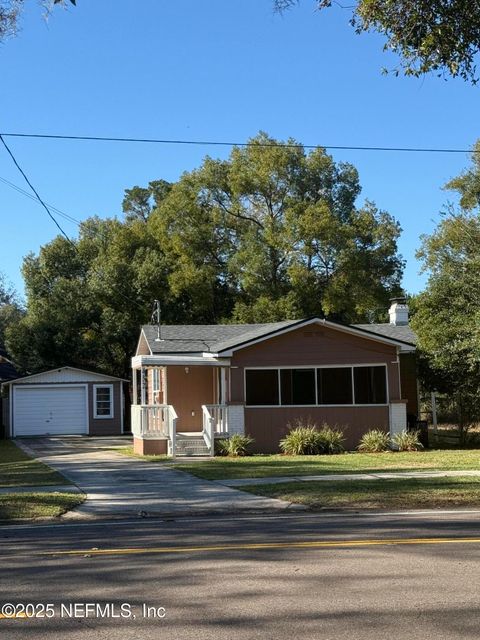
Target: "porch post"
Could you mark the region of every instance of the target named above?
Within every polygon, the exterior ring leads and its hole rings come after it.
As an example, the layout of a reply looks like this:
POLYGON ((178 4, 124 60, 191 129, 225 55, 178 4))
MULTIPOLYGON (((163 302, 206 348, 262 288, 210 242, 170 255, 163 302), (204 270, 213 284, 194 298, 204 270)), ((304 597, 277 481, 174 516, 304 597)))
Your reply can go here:
POLYGON ((167 378, 167 374, 168 370, 166 365, 163 368, 163 404, 168 404, 168 395, 167 393, 168 389, 167 378))
POLYGON ((133 400, 132 404, 136 405, 138 402, 138 396, 137 375, 137 369, 133 367, 133 400))
POLYGON ((144 405, 146 404, 146 396, 145 375, 145 368, 141 365, 140 372, 140 378, 141 400, 141 404, 144 405))
POLYGON ((220 404, 225 405, 227 401, 227 368, 225 367, 221 367, 221 381, 220 400, 220 404))

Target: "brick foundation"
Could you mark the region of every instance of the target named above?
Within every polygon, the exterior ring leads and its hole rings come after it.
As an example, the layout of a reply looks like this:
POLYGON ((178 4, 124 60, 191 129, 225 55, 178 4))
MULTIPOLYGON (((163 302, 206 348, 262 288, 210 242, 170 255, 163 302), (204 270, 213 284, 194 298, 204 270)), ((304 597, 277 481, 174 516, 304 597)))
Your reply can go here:
POLYGON ((160 439, 146 439, 138 438, 134 437, 133 447, 134 449, 134 453, 138 455, 166 455, 168 452, 168 441, 166 438, 160 439))

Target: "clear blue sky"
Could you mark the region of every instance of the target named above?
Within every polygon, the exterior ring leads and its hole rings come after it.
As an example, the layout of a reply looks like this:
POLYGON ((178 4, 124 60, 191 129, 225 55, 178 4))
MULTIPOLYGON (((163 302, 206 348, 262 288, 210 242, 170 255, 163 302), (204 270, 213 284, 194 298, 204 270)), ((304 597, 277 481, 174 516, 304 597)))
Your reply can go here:
MULTIPOLYGON (((381 75, 381 66, 395 66, 394 56, 382 54, 382 39, 375 35, 356 36, 348 23, 349 12, 336 7, 318 14, 312 0, 306 0, 282 17, 272 14, 272 0, 77 0, 78 8, 56 9, 46 23, 35 0, 28 0, 20 35, 0 47, 1 90, 0 131, 245 141, 262 129, 281 140, 291 136, 306 144, 449 147, 469 148, 479 136, 480 88, 431 76, 419 80, 381 75)), ((7 139, 42 198, 80 220, 92 215, 121 216, 123 189, 159 178, 175 180, 182 172, 198 166, 206 153, 224 158, 229 149, 106 143, 7 139)), ((425 281, 414 258, 421 234, 432 231, 443 204, 452 196, 441 190, 443 184, 469 164, 467 155, 344 152, 332 152, 335 160, 348 160, 358 167, 363 188, 360 201, 367 197, 394 215, 404 228, 399 249, 408 262, 403 285, 410 293, 421 289, 425 281)), ((41 207, 0 182, 0 269, 21 290, 20 268, 23 256, 51 240, 58 232, 41 207)), ((5 152, 0 149, 0 176, 26 188, 5 152)), ((60 220, 68 233, 75 236, 76 225, 60 220)))

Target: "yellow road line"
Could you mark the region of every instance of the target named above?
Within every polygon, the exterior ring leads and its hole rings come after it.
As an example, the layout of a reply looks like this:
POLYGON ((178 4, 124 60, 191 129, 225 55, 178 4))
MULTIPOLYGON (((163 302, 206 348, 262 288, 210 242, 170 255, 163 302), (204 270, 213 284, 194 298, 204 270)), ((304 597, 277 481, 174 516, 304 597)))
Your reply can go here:
POLYGON ((17 613, 13 615, 10 616, 0 613, 0 619, 10 619, 23 618, 27 618, 30 616, 28 616, 24 613, 17 613))
POLYGON ((101 549, 91 549, 41 552, 40 555, 52 556, 117 555, 150 554, 163 554, 180 553, 251 550, 286 549, 290 548, 304 549, 338 548, 380 546, 416 545, 480 543, 480 538, 458 538, 412 538, 360 540, 284 542, 250 543, 227 545, 220 545, 180 547, 123 548, 101 549))

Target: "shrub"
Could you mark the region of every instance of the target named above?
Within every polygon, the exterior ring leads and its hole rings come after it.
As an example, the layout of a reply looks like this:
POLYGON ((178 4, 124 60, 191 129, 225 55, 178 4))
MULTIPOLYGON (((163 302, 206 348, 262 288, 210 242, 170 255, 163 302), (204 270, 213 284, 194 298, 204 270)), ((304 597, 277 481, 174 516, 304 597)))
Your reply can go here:
POLYGON ((342 431, 338 429, 332 428, 325 423, 320 430, 316 424, 309 420, 305 423, 298 419, 295 423, 288 425, 290 429, 286 436, 279 443, 280 448, 285 454, 292 455, 307 455, 330 454, 339 453, 344 450, 343 445, 344 439, 342 431))
POLYGON ((357 448, 361 452, 370 453, 383 452, 389 449, 390 443, 390 438, 388 433, 379 429, 371 429, 363 435, 357 448))
POLYGON ((399 451, 417 451, 424 448, 421 443, 419 439, 420 431, 408 431, 404 430, 393 437, 392 441, 395 448, 399 451))
POLYGON ((255 440, 249 436, 238 434, 233 434, 231 437, 224 439, 218 441, 217 449, 220 455, 231 456, 236 457, 248 455, 248 448, 255 440))
POLYGON ((345 440, 343 433, 340 429, 331 427, 326 424, 324 424, 320 430, 319 433, 322 448, 321 453, 330 454, 337 454, 343 452, 344 448, 343 444, 345 440))
POLYGON ((292 455, 311 455, 320 454, 322 447, 322 441, 318 430, 315 425, 309 423, 305 426, 298 422, 297 423, 298 426, 291 426, 289 431, 279 444, 280 448, 285 454, 292 455))

